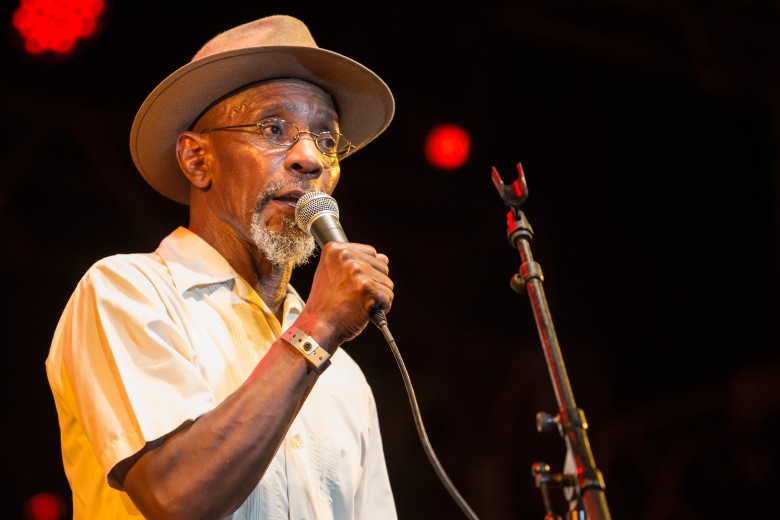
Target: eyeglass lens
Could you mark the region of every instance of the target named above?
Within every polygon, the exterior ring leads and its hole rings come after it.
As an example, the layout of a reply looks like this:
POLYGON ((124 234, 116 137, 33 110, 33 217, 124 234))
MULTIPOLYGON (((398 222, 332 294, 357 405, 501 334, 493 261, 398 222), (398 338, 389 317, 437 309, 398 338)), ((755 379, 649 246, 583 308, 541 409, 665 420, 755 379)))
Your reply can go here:
POLYGON ((291 145, 298 140, 300 134, 309 134, 314 138, 317 148, 323 153, 333 155, 337 155, 349 151, 350 145, 349 141, 338 133, 325 132, 318 134, 311 132, 301 131, 292 123, 282 120, 271 120, 259 124, 260 129, 264 138, 275 144, 284 145, 291 145))

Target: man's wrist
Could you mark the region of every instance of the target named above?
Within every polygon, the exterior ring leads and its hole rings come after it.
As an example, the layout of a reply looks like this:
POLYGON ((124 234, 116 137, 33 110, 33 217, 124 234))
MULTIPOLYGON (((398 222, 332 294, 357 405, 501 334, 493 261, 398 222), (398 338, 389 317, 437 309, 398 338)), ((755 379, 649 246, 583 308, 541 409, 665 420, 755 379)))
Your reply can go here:
POLYGON ((330 358, 330 354, 326 351, 312 338, 292 325, 281 335, 281 339, 290 345, 304 357, 313 370, 320 374, 331 364, 330 358))

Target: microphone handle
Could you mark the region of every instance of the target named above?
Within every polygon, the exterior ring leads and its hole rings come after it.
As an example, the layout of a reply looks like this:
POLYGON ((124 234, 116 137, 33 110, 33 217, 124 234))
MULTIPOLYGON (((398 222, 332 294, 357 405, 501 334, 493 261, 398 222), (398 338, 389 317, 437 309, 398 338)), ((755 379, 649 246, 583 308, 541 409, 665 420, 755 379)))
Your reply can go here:
POLYGON ((325 212, 318 215, 316 215, 309 225, 309 231, 321 249, 327 242, 349 242, 345 234, 338 218, 334 213, 325 212))

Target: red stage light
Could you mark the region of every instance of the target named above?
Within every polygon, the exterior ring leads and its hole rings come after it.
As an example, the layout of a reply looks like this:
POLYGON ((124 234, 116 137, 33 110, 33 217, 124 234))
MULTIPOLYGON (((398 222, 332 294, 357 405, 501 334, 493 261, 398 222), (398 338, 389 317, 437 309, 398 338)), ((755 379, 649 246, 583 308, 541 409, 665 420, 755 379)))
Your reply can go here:
POLYGON ((98 27, 97 19, 104 10, 104 0, 22 0, 12 19, 13 25, 23 39, 26 52, 36 56, 48 51, 65 56, 73 51, 79 40, 89 38, 94 35, 98 27))
POLYGON ((440 124, 433 128, 429 133, 426 139, 425 146, 425 155, 430 164, 438 169, 449 170, 455 169, 461 167, 466 161, 470 154, 471 140, 469 134, 460 126, 453 124, 440 124))
POLYGON ((29 520, 59 520, 65 517, 64 500, 58 495, 50 493, 39 493, 27 500, 24 507, 25 517, 29 520))

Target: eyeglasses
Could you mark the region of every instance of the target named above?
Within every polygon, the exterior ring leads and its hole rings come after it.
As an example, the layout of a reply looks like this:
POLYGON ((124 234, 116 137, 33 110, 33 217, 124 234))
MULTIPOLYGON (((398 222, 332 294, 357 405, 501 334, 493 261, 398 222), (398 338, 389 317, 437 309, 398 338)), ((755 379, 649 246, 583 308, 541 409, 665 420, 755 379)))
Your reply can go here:
POLYGON ((301 134, 310 134, 318 150, 326 156, 340 158, 344 157, 357 147, 341 134, 336 132, 327 132, 317 133, 299 130, 295 124, 281 119, 268 119, 258 123, 227 126, 206 129, 200 132, 201 134, 221 130, 253 127, 259 129, 260 135, 271 143, 282 146, 291 146, 299 140, 301 134))

